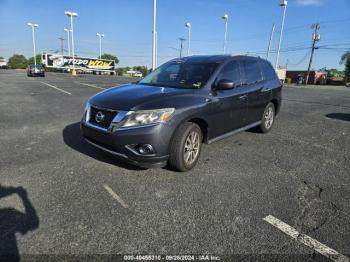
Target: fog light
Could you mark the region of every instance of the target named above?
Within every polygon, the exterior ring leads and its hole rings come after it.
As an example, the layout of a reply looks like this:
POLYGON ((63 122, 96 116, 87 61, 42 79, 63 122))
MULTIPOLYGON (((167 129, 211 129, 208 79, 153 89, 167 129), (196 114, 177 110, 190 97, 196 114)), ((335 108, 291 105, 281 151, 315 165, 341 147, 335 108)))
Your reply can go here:
POLYGON ((137 152, 143 155, 152 154, 154 153, 154 149, 153 149, 152 145, 148 144, 141 144, 136 147, 137 152))

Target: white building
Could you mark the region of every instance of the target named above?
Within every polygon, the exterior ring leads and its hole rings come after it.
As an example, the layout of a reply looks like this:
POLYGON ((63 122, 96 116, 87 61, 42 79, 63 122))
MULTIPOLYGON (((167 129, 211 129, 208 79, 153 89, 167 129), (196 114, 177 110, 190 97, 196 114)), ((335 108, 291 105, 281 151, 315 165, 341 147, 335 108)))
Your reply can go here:
POLYGON ((4 59, 0 59, 0 68, 8 66, 7 65, 7 61, 4 59))

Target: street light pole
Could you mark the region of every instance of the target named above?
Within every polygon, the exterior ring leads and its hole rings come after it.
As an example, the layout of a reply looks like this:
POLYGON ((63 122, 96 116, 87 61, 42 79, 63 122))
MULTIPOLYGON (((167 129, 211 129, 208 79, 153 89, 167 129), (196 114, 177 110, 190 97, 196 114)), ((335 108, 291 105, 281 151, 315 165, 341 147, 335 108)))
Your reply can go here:
POLYGON ((102 52, 102 37, 104 37, 104 34, 102 33, 96 33, 96 36, 100 37, 99 38, 99 53, 100 53, 99 57, 101 60, 102 52))
POLYGON ((61 41, 61 51, 62 57, 64 54, 63 42, 65 39, 61 37, 57 38, 61 41))
POLYGON ((191 25, 188 21, 185 25, 186 28, 187 26, 188 30, 188 43, 187 56, 191 55, 190 54, 190 50, 191 34, 191 25))
POLYGON ((222 16, 223 21, 224 19, 225 25, 224 40, 223 51, 224 55, 226 52, 227 40, 227 36, 228 22, 228 18, 229 18, 227 14, 223 15, 225 16, 222 16))
POLYGON ((157 31, 155 35, 156 35, 156 42, 155 49, 156 47, 155 51, 156 49, 155 56, 155 63, 157 66, 158 62, 158 36, 157 31))
POLYGON ((276 58, 275 69, 277 70, 278 68, 280 52, 281 45, 282 41, 284 26, 286 13, 288 2, 287 0, 280 0, 280 6, 283 7, 284 10, 283 13, 282 23, 280 32, 279 41, 277 52, 276 58))
POLYGON ((266 59, 270 58, 269 57, 270 52, 271 48, 271 46, 272 42, 275 29, 275 23, 273 23, 272 28, 270 35, 268 48, 267 50, 266 59))
POLYGON ((32 39, 33 43, 34 59, 34 63, 36 69, 36 52, 35 37, 34 28, 40 26, 37 24, 32 23, 28 23, 26 24, 32 28, 32 39))
POLYGON ((153 0, 153 23, 152 40, 152 70, 156 70, 155 69, 157 65, 156 62, 156 54, 157 50, 156 49, 157 43, 156 20, 156 12, 157 12, 156 8, 157 0, 153 0))
POLYGON ((180 42, 180 58, 182 58, 183 42, 183 41, 187 40, 183 38, 179 38, 180 42))
POLYGON ((63 30, 67 32, 67 36, 68 48, 68 52, 69 56, 71 56, 70 43, 70 34, 71 30, 66 28, 63 28, 65 29, 63 30))
POLYGON ((75 58, 74 41, 74 32, 73 21, 73 17, 77 17, 79 15, 75 12, 70 11, 66 11, 65 14, 66 15, 70 17, 71 28, 71 32, 72 36, 71 34, 72 46, 72 52, 73 66, 72 75, 74 76, 76 75, 75 66, 75 58))

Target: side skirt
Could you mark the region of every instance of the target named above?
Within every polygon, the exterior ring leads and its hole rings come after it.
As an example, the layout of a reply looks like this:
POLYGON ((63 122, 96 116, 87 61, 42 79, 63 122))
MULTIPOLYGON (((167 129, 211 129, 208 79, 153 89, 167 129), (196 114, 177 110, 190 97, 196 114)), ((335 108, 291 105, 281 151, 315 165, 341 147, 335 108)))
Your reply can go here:
POLYGON ((233 135, 244 131, 252 128, 257 126, 261 124, 261 121, 258 121, 243 127, 229 132, 221 135, 219 136, 208 140, 208 144, 214 143, 215 142, 226 138, 233 135))

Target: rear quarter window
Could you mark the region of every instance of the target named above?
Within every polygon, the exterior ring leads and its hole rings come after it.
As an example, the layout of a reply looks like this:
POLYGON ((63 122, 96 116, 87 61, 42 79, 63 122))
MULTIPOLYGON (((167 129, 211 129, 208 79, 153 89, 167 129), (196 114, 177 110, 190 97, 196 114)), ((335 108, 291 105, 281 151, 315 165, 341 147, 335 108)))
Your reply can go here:
POLYGON ((260 63, 262 73, 264 80, 275 80, 277 78, 276 73, 274 69, 270 63, 262 60, 260 63))

